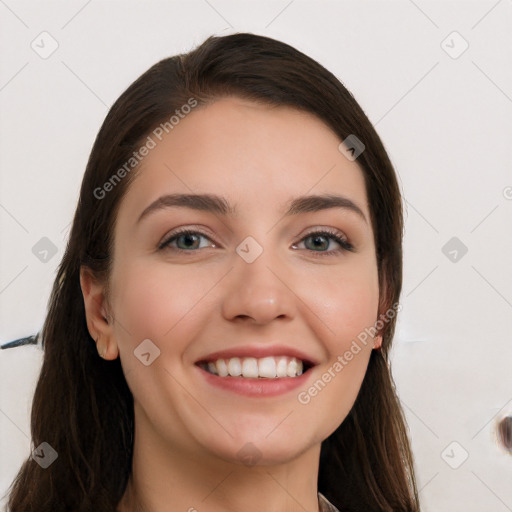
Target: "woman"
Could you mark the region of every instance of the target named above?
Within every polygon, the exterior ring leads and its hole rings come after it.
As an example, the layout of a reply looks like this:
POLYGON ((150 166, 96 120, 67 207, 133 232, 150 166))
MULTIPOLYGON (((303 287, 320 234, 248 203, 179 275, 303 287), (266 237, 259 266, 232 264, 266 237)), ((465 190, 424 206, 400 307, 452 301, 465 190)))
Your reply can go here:
POLYGON ((160 61, 135 81, 113 105, 99 132, 87 166, 67 249, 59 269, 42 333, 44 360, 32 405, 33 454, 22 467, 12 487, 8 505, 11 512, 40 511, 283 511, 419 511, 419 505, 406 426, 390 373, 388 355, 393 335, 402 276, 402 209, 395 173, 378 135, 352 96, 332 74, 310 58, 282 42, 249 33, 209 38, 194 51, 160 61))

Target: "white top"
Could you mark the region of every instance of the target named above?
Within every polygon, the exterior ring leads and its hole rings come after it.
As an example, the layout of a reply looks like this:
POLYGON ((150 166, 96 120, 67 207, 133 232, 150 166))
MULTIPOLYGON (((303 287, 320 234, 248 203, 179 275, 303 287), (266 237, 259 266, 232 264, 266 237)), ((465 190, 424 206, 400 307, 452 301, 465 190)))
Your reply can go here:
POLYGON ((330 503, 327 499, 322 493, 318 492, 318 496, 319 506, 320 512, 340 512, 334 505, 330 503))

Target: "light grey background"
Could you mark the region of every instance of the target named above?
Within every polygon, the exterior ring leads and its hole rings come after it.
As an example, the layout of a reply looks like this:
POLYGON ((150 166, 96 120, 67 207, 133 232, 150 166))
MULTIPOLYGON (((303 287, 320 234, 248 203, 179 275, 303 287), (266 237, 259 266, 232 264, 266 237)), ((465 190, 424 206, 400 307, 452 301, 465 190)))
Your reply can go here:
MULTIPOLYGON (((512 411, 512 265, 512 174, 510 154, 512 130, 512 4, 511 0, 467 2, 412 0, 368 2, 326 1, 234 1, 206 0, 185 2, 69 1, 32 3, 0 0, 0 146, 1 189, 0 196, 0 344, 38 331, 42 324, 51 284, 63 251, 86 161, 95 136, 111 104, 132 81, 159 59, 191 49, 210 35, 249 31, 283 40, 319 61, 334 73, 356 97, 381 136, 400 177, 406 209, 404 288, 393 356, 394 375, 410 428, 424 512, 512 511, 512 456, 498 446, 495 432, 496 420, 512 411), (55 256, 32 250, 43 236, 56 246, 55 256), (442 249, 455 236, 455 245, 442 249), (462 255, 461 242, 469 251, 462 255)), ((4 493, 30 449, 29 411, 41 358, 39 348, 26 347, 0 351, 0 493, 4 493)))

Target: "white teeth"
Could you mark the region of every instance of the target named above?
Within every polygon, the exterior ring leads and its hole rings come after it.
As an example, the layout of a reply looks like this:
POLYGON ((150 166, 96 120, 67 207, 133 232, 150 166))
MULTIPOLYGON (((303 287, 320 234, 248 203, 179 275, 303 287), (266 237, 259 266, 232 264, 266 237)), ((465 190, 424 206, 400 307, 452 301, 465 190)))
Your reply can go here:
POLYGON ((213 371, 212 373, 217 373, 219 376, 224 377, 228 376, 229 374, 228 368, 226 363, 223 359, 219 359, 214 365, 216 365, 217 372, 213 371))
POLYGON ((293 360, 292 360, 288 363, 287 370, 287 375, 290 377, 296 376, 298 367, 297 362, 294 358, 293 360))
POLYGON ((250 378, 258 378, 258 361, 254 358, 244 358, 242 362, 242 373, 243 377, 250 378))
POLYGON ((230 359, 229 359, 227 367, 228 367, 228 371, 231 376, 240 376, 242 372, 242 368, 240 359, 238 358, 232 358, 230 359))
POLYGON ((276 368, 277 377, 286 377, 287 375, 287 370, 288 362, 286 357, 280 357, 278 361, 276 368))
POLYGON ((258 359, 253 357, 240 358, 236 357, 228 359, 219 359, 215 361, 210 361, 202 367, 211 373, 222 377, 231 376, 235 377, 242 376, 245 378, 272 378, 293 377, 300 376, 303 372, 303 362, 293 357, 281 356, 276 357, 266 357, 258 359))
POLYGON ((276 378, 276 363, 274 357, 266 357, 259 360, 258 364, 259 374, 260 377, 272 378, 276 378))

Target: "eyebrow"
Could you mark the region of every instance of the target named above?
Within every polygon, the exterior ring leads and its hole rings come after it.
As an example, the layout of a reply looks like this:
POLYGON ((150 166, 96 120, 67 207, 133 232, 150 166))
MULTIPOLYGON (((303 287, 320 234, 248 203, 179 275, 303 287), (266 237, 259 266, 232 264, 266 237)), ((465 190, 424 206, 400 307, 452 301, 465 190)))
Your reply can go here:
MULTIPOLYGON (((137 223, 152 212, 173 207, 181 207, 210 212, 227 217, 234 217, 238 214, 236 207, 230 204, 224 197, 212 194, 169 194, 160 197, 148 206, 139 216, 137 223)), ((288 208, 284 215, 285 217, 310 212, 314 212, 334 208, 338 208, 354 212, 367 223, 368 222, 362 210, 351 200, 342 196, 331 194, 300 196, 290 201, 288 208)))

